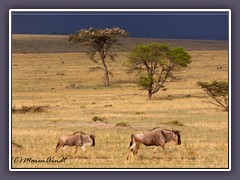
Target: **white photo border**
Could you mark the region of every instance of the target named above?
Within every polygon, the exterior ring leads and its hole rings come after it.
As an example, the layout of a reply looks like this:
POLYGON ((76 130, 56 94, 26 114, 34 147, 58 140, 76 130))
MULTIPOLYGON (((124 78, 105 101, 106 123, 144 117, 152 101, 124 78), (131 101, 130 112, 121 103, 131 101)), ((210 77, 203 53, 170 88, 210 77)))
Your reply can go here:
POLYGON ((9 12, 9 171, 231 171, 231 9, 10 9, 9 12), (12 140, 12 42, 12 13, 14 12, 65 12, 63 13, 70 12, 80 12, 78 13, 87 12, 95 13, 98 12, 100 13, 105 12, 121 12, 119 13, 127 12, 136 13, 134 12, 144 13, 148 13, 154 12, 158 13, 163 12, 175 12, 173 13, 182 12, 223 12, 228 13, 228 32, 229 30, 228 39, 229 46, 228 49, 228 72, 229 94, 229 100, 228 123, 228 168, 166 168, 168 169, 162 168, 132 168, 81 168, 23 168, 12 168, 12 144, 11 146, 12 140))

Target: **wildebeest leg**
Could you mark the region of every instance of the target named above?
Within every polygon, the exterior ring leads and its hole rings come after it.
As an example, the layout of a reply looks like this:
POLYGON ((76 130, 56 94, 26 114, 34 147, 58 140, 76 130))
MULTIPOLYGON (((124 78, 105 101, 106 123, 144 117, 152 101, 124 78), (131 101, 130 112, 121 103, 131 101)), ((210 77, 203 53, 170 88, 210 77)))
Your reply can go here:
POLYGON ((65 151, 65 145, 63 145, 62 148, 62 153, 66 152, 65 151))
POLYGON ((126 158, 126 160, 128 160, 131 152, 132 150, 133 149, 129 148, 128 154, 126 158))
POLYGON ((136 146, 133 152, 134 155, 137 155, 138 158, 138 150, 141 144, 142 143, 138 142, 137 141, 136 146))
POLYGON ((167 153, 165 149, 165 144, 164 144, 161 146, 162 148, 165 153, 166 155, 167 153))
POLYGON ((57 151, 63 146, 59 143, 58 143, 55 150, 55 153, 57 153, 57 151))
POLYGON ((81 148, 82 148, 85 153, 86 151, 86 150, 84 146, 81 146, 81 148))
POLYGON ((85 153, 87 157, 88 158, 89 158, 88 154, 85 148, 85 146, 81 146, 81 147, 85 153))
POLYGON ((153 159, 157 150, 157 146, 155 146, 152 158, 153 159))
POLYGON ((62 146, 62 152, 64 158, 65 156, 65 145, 62 146))
POLYGON ((126 159, 128 160, 130 155, 131 151, 133 151, 134 147, 135 149, 136 143, 134 141, 131 146, 129 148, 128 154, 126 159))
POLYGON ((78 147, 77 145, 75 149, 75 155, 77 153, 78 147))

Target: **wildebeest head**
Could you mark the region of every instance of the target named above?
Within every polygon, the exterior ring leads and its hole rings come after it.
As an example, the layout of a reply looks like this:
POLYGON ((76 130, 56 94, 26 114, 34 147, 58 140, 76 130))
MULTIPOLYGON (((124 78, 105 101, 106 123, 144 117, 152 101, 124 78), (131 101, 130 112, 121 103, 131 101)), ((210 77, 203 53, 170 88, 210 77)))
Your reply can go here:
POLYGON ((86 134, 81 132, 80 134, 79 134, 81 139, 82 145, 83 146, 95 146, 95 135, 91 134, 86 134))
POLYGON ((172 130, 172 131, 174 134, 174 139, 177 143, 179 146, 181 143, 181 137, 180 133, 181 131, 176 130, 172 130))

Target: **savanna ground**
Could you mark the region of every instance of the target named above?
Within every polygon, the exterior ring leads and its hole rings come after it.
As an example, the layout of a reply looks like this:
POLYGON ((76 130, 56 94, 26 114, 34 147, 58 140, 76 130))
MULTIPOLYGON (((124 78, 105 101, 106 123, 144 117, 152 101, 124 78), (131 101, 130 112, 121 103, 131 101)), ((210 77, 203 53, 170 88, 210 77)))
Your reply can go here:
MULTIPOLYGON (((123 65, 127 58, 127 50, 119 52, 115 62, 111 62, 109 66, 115 76, 111 78, 111 87, 103 87, 103 71, 90 72, 89 68, 97 66, 84 52, 78 51, 75 45, 75 51, 71 51, 71 47, 65 47, 69 50, 64 52, 64 46, 59 42, 63 41, 63 36, 41 36, 13 35, 12 71, 12 107, 20 110, 22 106, 31 107, 46 106, 43 112, 29 112, 25 113, 13 112, 12 117, 12 157, 30 158, 40 160, 45 160, 50 156, 59 161, 62 157, 62 152, 54 153, 58 137, 62 134, 82 131, 96 134, 96 147, 87 147, 88 156, 80 149, 74 154, 75 147, 66 147, 67 160, 63 163, 12 163, 12 168, 228 168, 228 113, 208 102, 208 96, 196 85, 196 81, 228 80, 228 55, 227 42, 221 41, 206 42, 208 41, 155 40, 161 42, 183 46, 192 55, 192 62, 187 70, 176 72, 180 80, 176 82, 169 82, 166 86, 168 90, 154 94, 152 100, 148 100, 147 92, 136 85, 137 78, 136 74, 127 74, 126 69, 123 65), (140 158, 132 157, 126 162, 131 133, 137 130, 147 130, 155 127, 181 130, 182 142, 179 146, 172 142, 166 145, 167 154, 165 154, 159 146, 155 159, 151 159, 154 147, 141 146, 139 152, 140 158), (103 122, 91 120, 96 116, 101 118, 103 122), (36 45, 37 39, 46 42, 36 45), (119 123, 130 125, 125 127, 116 125, 119 123)), ((140 43, 150 41, 146 39, 130 39, 128 45, 134 42, 140 43)))

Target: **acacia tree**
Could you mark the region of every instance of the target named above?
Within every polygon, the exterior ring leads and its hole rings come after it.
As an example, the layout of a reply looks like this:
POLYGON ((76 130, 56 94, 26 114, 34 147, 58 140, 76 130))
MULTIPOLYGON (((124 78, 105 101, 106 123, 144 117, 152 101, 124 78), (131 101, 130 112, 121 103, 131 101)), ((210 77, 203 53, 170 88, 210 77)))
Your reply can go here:
POLYGON ((119 45, 117 37, 124 37, 130 35, 126 31, 117 27, 111 28, 100 29, 96 29, 91 27, 92 28, 87 29, 83 29, 78 32, 75 33, 68 36, 67 40, 72 42, 79 43, 89 48, 90 59, 94 61, 95 62, 99 62, 94 58, 97 53, 100 57, 103 68, 101 67, 96 68, 104 70, 105 74, 105 79, 104 83, 105 87, 110 85, 109 78, 109 74, 111 73, 108 69, 106 58, 109 57, 110 60, 114 61, 114 58, 116 55, 113 51, 115 47, 119 45))
POLYGON ((148 91, 148 96, 150 100, 153 94, 157 93, 160 90, 166 90, 165 84, 169 78, 174 79, 173 72, 181 68, 186 68, 190 62, 191 57, 184 49, 180 47, 170 48, 166 44, 152 43, 147 45, 141 44, 136 47, 130 52, 129 57, 127 64, 130 72, 137 71, 144 75, 140 77, 139 84, 140 86, 144 87, 144 89, 148 91))
POLYGON ((197 85, 201 87, 210 97, 209 102, 217 106, 223 107, 225 111, 228 111, 228 82, 220 81, 215 81, 210 83, 206 82, 199 82, 201 81, 197 82, 197 85))

